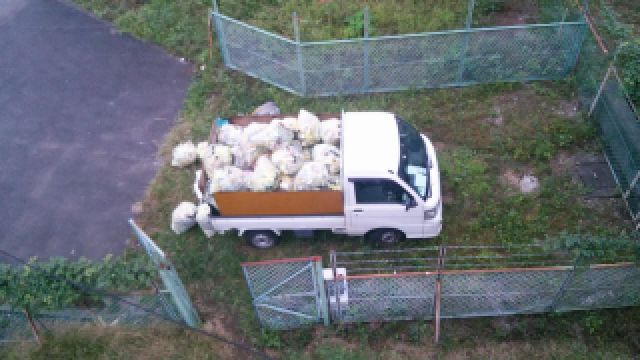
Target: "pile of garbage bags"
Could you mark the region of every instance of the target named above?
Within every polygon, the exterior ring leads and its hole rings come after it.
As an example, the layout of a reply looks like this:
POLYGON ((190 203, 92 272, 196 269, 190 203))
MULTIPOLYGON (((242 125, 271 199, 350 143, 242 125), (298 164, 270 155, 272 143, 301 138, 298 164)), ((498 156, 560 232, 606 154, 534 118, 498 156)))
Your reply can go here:
POLYGON ((229 191, 296 191, 330 189, 340 190, 340 140, 341 124, 339 119, 319 120, 315 114, 302 109, 296 118, 292 117, 276 118, 269 123, 251 123, 244 127, 231 124, 224 124, 218 128, 217 143, 211 144, 204 142, 192 147, 195 155, 190 155, 189 159, 194 156, 199 158, 210 181, 208 188, 209 193, 229 191))
MULTIPOLYGON (((341 121, 335 118, 321 121, 316 115, 301 108, 297 117, 274 118, 270 123, 251 123, 244 127, 228 123, 217 127, 217 143, 201 142, 196 145, 190 141, 178 145, 173 149, 171 165, 177 167, 186 167, 199 160, 202 165, 202 171, 198 170, 194 190, 201 201, 199 206, 189 202, 181 202, 172 213, 171 229, 179 235, 198 223, 208 237, 214 232, 206 223, 211 210, 209 204, 216 205, 212 195, 217 192, 263 191, 305 191, 329 189, 334 190, 341 190, 342 186, 340 177, 341 163, 340 155, 341 121), (205 193, 201 193, 197 185, 203 170, 209 178, 205 188, 205 193)), ((266 103, 259 109, 269 114, 279 114, 279 110, 273 103, 266 103)))

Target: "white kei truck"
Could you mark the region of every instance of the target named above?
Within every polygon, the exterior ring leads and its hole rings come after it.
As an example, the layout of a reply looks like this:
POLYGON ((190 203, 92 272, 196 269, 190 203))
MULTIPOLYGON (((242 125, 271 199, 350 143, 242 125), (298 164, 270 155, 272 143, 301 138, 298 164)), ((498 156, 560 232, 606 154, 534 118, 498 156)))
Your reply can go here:
MULTIPOLYGON (((318 114, 320 120, 338 117, 341 121, 341 190, 249 192, 251 191, 213 193, 212 213, 205 222, 200 224, 206 232, 211 234, 234 230, 256 248, 269 248, 275 245, 283 231, 308 232, 312 230, 328 230, 334 233, 355 236, 364 236, 382 246, 392 245, 405 238, 434 238, 440 233, 442 226, 442 209, 440 175, 434 147, 429 139, 404 120, 389 112, 344 112, 340 115, 332 114, 318 114)), ((273 118, 286 116, 252 116, 231 117, 228 122, 242 127, 254 122, 270 122, 273 118)), ((207 179, 205 174, 193 184, 200 196, 205 190, 207 179)), ((210 142, 215 143, 216 130, 215 124, 212 129, 210 142)))

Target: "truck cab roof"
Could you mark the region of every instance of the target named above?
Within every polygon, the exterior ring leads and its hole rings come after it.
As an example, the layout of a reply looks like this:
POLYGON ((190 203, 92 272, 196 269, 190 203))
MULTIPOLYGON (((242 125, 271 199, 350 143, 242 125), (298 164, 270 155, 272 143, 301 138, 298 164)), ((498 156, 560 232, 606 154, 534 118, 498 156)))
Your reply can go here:
POLYGON ((386 112, 345 112, 342 117, 342 139, 341 143, 343 163, 342 169, 345 180, 355 177, 374 177, 378 175, 382 177, 388 177, 391 173, 396 174, 399 166, 400 148, 397 122, 394 114, 386 112))

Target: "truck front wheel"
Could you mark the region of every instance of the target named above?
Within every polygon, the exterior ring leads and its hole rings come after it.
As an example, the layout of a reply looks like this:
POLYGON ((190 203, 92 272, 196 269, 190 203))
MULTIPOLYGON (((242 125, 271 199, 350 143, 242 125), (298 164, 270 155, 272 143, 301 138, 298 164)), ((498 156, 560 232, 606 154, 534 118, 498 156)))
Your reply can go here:
POLYGON ((369 239, 379 246, 386 247, 394 245, 401 241, 404 237, 403 233, 397 230, 393 229, 378 229, 369 233, 369 239))
POLYGON ((273 247, 277 242, 277 238, 276 234, 271 231, 255 230, 257 231, 246 231, 243 236, 251 246, 260 249, 265 249, 273 247))

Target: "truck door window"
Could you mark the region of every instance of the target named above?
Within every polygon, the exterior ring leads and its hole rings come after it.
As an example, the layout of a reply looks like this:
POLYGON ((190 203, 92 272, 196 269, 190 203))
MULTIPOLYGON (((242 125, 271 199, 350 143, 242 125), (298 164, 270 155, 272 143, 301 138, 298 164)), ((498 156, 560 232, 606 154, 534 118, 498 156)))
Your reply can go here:
POLYGON ((401 186, 390 180, 376 179, 358 180, 354 181, 356 203, 361 204, 403 204, 408 196, 410 196, 401 186))

